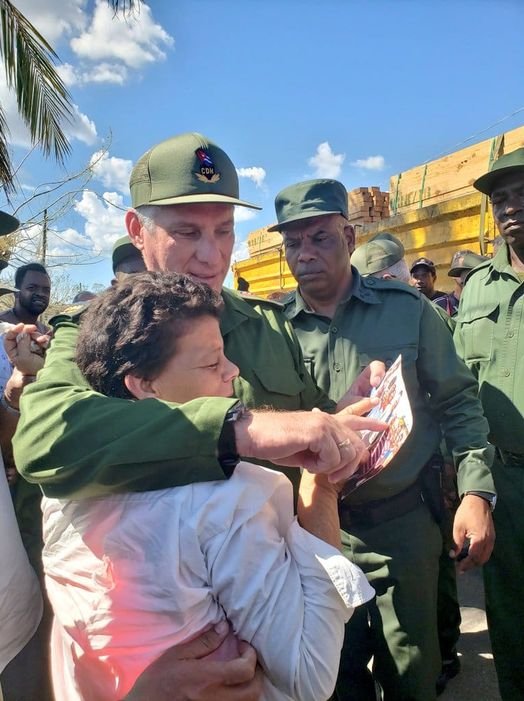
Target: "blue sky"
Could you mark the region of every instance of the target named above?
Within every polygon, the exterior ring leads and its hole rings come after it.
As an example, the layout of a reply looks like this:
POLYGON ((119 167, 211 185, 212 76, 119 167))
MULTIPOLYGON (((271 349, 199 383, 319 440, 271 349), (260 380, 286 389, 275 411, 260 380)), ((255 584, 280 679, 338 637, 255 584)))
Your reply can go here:
POLYGON ((7 113, 20 191, 9 206, 3 199, 0 206, 10 211, 20 206, 19 217, 29 225, 16 261, 32 259, 40 243, 41 211, 46 204, 51 214, 48 263, 65 265, 72 279, 88 287, 94 283, 107 284, 111 276, 109 254, 114 238, 124 233, 122 211, 129 203, 126 185, 131 165, 150 146, 181 131, 201 131, 226 149, 239 169, 242 196, 265 207, 246 221, 246 209, 238 213, 236 258, 244 257, 247 232, 273 221, 272 199, 279 189, 300 179, 325 175, 339 178, 349 188, 374 185, 387 189, 389 176, 464 146, 524 124, 524 53, 522 46, 524 3, 520 0, 374 1, 328 0, 151 0, 135 18, 113 19, 103 0, 14 0, 55 47, 62 63, 60 68, 76 106, 76 118, 70 129, 72 152, 63 169, 30 148, 26 132, 16 116, 13 103, 0 76, 0 99, 7 113), (84 168, 94 162, 90 182, 75 178, 54 193, 50 185, 84 168), (38 189, 46 194, 22 205, 38 189))

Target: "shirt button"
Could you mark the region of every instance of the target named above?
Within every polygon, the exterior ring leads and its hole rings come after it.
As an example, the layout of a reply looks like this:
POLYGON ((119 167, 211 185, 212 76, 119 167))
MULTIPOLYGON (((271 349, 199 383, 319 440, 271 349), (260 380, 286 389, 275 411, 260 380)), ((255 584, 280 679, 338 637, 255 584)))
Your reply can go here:
POLYGON ((509 369, 507 368, 503 368, 502 371, 503 376, 507 377, 511 374, 509 369))
POLYGON ((341 367, 340 363, 335 363, 333 367, 336 372, 340 372, 341 368, 341 367))
POLYGON ((334 335, 335 334, 338 332, 338 328, 335 326, 334 325, 331 329, 331 331, 334 335))
POLYGON ((510 338, 514 337, 514 332, 515 331, 511 330, 507 333, 507 337, 510 338))

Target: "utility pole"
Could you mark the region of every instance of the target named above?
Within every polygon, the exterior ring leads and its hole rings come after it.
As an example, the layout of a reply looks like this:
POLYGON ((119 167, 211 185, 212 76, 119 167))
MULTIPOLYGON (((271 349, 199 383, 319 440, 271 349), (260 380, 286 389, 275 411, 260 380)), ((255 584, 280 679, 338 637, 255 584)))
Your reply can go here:
POLYGON ((47 233, 48 229, 47 214, 47 207, 44 211, 43 215, 42 240, 42 245, 41 262, 44 267, 46 263, 47 245, 47 233))

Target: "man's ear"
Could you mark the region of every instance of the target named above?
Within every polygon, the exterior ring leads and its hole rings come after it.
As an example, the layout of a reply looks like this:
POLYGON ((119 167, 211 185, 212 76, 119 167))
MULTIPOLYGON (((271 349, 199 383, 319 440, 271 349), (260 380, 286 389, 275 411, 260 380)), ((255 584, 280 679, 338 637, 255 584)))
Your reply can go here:
POLYGON ((137 399, 156 398, 157 395, 150 380, 145 379, 132 374, 126 374, 124 377, 124 383, 128 391, 137 399))
POLYGON ((348 247, 349 253, 352 254, 355 249, 355 233, 354 229, 352 225, 348 223, 344 227, 344 235, 346 239, 348 247))
POLYGON ((128 235, 136 248, 143 252, 144 227, 140 223, 137 212, 131 209, 126 212, 125 219, 125 223, 128 235))

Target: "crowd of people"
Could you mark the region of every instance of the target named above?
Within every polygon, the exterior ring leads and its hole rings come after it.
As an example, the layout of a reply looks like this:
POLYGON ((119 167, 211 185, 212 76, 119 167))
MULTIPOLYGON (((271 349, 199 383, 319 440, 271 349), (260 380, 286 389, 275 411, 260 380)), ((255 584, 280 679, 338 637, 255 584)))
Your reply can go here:
MULTIPOLYGON (((131 207, 124 217, 127 234, 114 244, 112 286, 93 299, 81 300, 53 320, 52 333, 37 320, 49 302, 49 277, 36 263, 17 270, 15 304, 5 315, 0 436, 9 483, 0 475, 9 551, 1 550, 2 562, 14 562, 0 585, 0 612, 12 623, 0 632, 0 680, 5 700, 93 701, 308 699, 312 701, 432 701, 461 669, 457 651, 460 617, 454 573, 483 565, 487 616, 502 701, 524 700, 522 572, 524 530, 520 514, 524 485, 524 148, 500 157, 473 185, 489 197, 502 241, 493 259, 462 250, 454 254, 449 273, 455 284, 451 295, 436 290, 436 265, 426 256, 407 265, 403 244, 393 234, 380 234, 356 248, 345 186, 332 179, 309 180, 286 187, 275 198, 276 223, 297 288, 279 302, 224 288, 234 242, 233 207, 257 207, 240 198, 236 169, 223 149, 198 133, 178 135, 153 147, 136 162, 130 178, 131 207), (387 425, 365 416, 376 402, 369 395, 399 355, 414 420, 410 435, 389 466, 350 494, 341 496, 341 487, 368 455, 359 430, 387 431, 387 425), (39 553, 28 558, 13 513, 20 484, 28 487, 33 499, 29 520, 38 533, 39 553)), ((9 233, 19 224, 6 214, 0 233, 9 233)))

